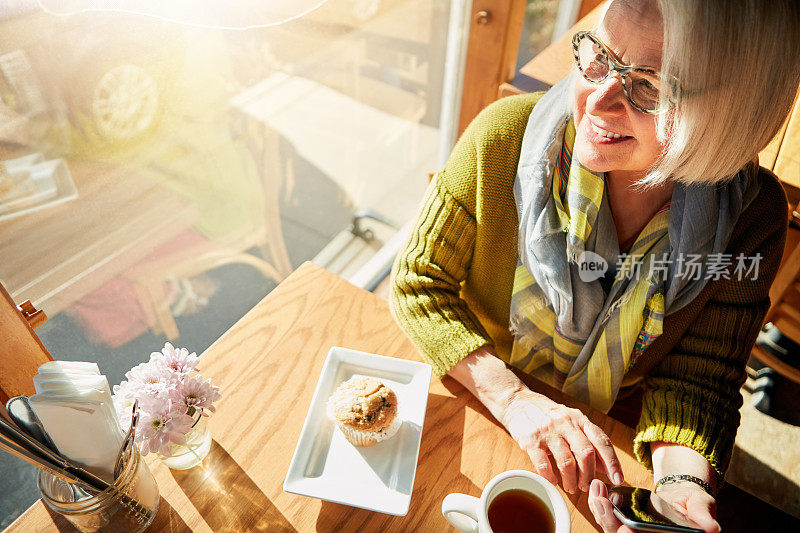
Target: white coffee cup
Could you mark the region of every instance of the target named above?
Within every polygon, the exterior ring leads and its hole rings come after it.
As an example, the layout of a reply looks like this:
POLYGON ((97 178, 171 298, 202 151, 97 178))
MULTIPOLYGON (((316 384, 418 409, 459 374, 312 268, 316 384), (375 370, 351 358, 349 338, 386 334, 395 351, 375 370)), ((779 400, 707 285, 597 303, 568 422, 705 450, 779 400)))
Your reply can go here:
POLYGON ((556 533, 569 533, 571 529, 570 517, 566 503, 556 487, 539 475, 523 470, 510 470, 495 476, 484 488, 480 498, 458 493, 451 493, 444 498, 442 505, 442 514, 449 523, 461 532, 468 533, 492 533, 488 518, 488 510, 491 503, 498 495, 506 491, 516 489, 526 490, 541 499, 546 505, 554 519, 556 533))

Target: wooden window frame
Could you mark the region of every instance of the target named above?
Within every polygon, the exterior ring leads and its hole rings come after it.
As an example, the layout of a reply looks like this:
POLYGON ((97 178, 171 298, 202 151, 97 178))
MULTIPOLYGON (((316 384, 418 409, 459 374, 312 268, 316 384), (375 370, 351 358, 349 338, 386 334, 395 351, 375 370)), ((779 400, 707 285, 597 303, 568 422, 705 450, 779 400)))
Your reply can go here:
POLYGON ((0 345, 0 402, 3 407, 8 399, 21 394, 30 395, 34 393, 32 378, 37 372, 38 366, 53 359, 33 328, 47 321, 44 312, 34 309, 29 300, 17 306, 1 283, 0 285, 0 334, 2 338, 0 345))
MULTIPOLYGON (((508 88, 516 73, 516 63, 527 4, 528 0, 473 0, 472 5, 470 26, 458 131, 459 136, 471 121, 481 110, 501 96, 523 91, 503 91, 504 87, 508 88)), ((578 12, 578 19, 582 18, 601 3, 601 0, 582 0, 578 12)))

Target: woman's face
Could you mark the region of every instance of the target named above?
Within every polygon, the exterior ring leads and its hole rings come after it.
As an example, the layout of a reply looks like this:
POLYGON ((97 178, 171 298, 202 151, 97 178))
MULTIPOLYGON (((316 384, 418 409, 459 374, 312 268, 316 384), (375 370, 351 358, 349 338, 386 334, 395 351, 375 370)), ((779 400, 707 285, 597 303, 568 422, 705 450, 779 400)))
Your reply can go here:
MULTIPOLYGON (((577 133, 573 151, 576 158, 587 168, 596 172, 606 172, 613 176, 633 180, 642 177, 655 162, 661 153, 663 146, 656 137, 656 116, 639 111, 626 98, 620 75, 612 72, 602 83, 594 84, 578 74, 575 85, 575 121, 577 133), (612 138, 614 133, 623 137, 612 138)), ((648 66, 657 70, 661 68, 662 22, 654 3, 645 2, 632 6, 622 6, 627 2, 613 2, 599 28, 595 33, 622 64, 648 66)))

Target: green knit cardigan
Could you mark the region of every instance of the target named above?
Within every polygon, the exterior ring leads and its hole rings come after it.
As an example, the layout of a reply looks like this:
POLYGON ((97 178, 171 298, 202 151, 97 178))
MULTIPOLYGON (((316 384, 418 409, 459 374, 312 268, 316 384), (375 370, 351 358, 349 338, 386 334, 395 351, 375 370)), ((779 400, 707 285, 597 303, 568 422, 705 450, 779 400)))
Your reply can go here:
MULTIPOLYGON (((398 256, 393 269, 391 307, 396 320, 440 377, 469 353, 486 344, 493 344, 501 358, 507 360, 513 340, 508 328, 511 292, 517 259, 517 216, 512 187, 515 179, 521 144, 530 112, 542 93, 505 97, 483 110, 459 139, 444 169, 437 173, 430 185, 406 247, 398 256)), ((769 305, 768 291, 780 263, 786 233, 787 203, 779 181, 770 172, 751 163, 747 169, 762 185, 758 196, 738 220, 726 253, 761 256, 758 279, 709 281, 695 301, 665 319, 664 332, 638 359, 626 375, 623 386, 644 380, 645 392, 634 447, 637 459, 652 469, 648 442, 663 441, 689 446, 704 455, 721 476, 726 471, 739 422, 740 388, 745 379, 745 364, 769 305)))

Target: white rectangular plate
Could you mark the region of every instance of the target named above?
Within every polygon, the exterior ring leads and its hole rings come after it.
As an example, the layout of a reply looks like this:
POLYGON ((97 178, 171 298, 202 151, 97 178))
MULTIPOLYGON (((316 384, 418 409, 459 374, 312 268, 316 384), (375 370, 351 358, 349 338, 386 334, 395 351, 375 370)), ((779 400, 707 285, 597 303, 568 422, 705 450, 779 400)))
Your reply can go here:
POLYGON ((431 376, 431 366, 424 363, 383 356, 332 346, 326 359, 283 486, 284 491, 403 517, 408 512, 417 464, 431 376), (398 415, 403 424, 396 435, 371 447, 355 447, 347 441, 333 422, 326 415, 326 402, 338 386, 354 375, 363 375, 377 378, 394 391, 398 399, 398 415))

